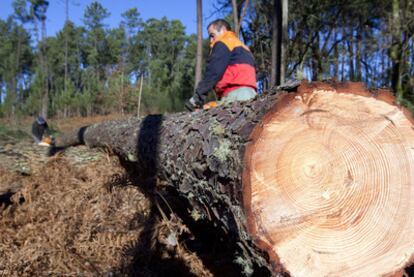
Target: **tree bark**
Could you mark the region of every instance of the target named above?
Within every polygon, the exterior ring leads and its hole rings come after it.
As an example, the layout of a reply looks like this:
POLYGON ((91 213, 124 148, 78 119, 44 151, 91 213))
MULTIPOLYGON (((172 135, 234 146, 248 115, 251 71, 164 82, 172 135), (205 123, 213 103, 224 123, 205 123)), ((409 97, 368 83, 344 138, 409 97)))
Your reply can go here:
POLYGON ((285 82, 288 65, 287 53, 288 45, 288 0, 283 0, 282 3, 282 34, 281 41, 282 39, 281 48, 281 70, 280 77, 282 85, 285 82))
POLYGON ((202 27, 202 0, 197 0, 197 49, 196 58, 195 79, 195 89, 201 80, 202 74, 202 68, 203 48, 202 27))
POLYGON ((238 35, 241 31, 242 35, 242 38, 245 39, 245 33, 242 28, 241 25, 243 21, 245 15, 249 2, 249 0, 246 0, 244 3, 243 9, 241 13, 240 18, 239 17, 237 28, 236 26, 235 31, 238 35))
POLYGON ((58 139, 58 146, 85 144, 91 147, 108 147, 131 165, 142 180, 160 180, 153 185, 159 188, 166 185, 178 191, 188 202, 192 217, 196 220, 202 218, 216 223, 243 249, 243 263, 246 273, 252 273, 253 265, 270 268, 274 273, 286 272, 296 276, 381 276, 396 272, 409 264, 414 251, 414 219, 410 216, 414 211, 414 143, 413 119, 407 111, 394 105, 394 99, 389 92, 378 91, 371 93, 361 83, 302 83, 294 93, 283 92, 271 93, 246 103, 235 103, 203 111, 165 115, 151 115, 141 119, 136 118, 100 123, 75 130, 58 139))
POLYGON ((270 80, 271 86, 280 85, 281 77, 281 55, 282 33, 282 18, 281 20, 282 13, 282 9, 281 0, 274 0, 273 3, 272 26, 272 42, 271 51, 272 55, 271 68, 270 80))
POLYGON ((232 0, 232 5, 233 21, 234 29, 237 36, 238 38, 239 36, 239 30, 237 30, 237 29, 239 25, 239 20, 238 9, 237 0, 232 0))
POLYGON ((140 117, 140 112, 141 102, 143 86, 143 77, 144 79, 143 73, 141 73, 140 80, 140 86, 138 94, 137 109, 137 116, 140 117))
MULTIPOLYGON (((68 38, 67 29, 66 31, 64 27, 64 45, 65 49, 64 60, 64 89, 65 93, 67 92, 67 88, 68 72, 68 38)), ((69 0, 66 0, 65 3, 65 10, 66 18, 64 26, 65 28, 69 20, 69 0)))
POLYGON ((319 48, 320 42, 320 36, 319 32, 316 32, 315 37, 314 35, 315 38, 311 47, 312 51, 311 67, 312 69, 312 81, 318 81, 320 78, 320 74, 323 74, 322 70, 321 61, 322 63, 321 53, 319 48))
POLYGON ((357 32, 355 37, 356 41, 355 50, 356 52, 355 57, 355 68, 356 74, 355 78, 358 82, 362 81, 362 66, 363 48, 362 39, 364 34, 363 33, 364 31, 362 25, 363 24, 361 19, 360 18, 359 25, 359 26, 356 31, 357 32))
POLYGON ((47 119, 49 111, 49 80, 48 63, 46 55, 45 42, 46 44, 46 14, 45 16, 46 11, 44 7, 42 7, 41 21, 42 23, 41 31, 42 43, 41 47, 40 52, 42 52, 43 59, 42 68, 42 74, 46 74, 43 80, 42 81, 43 85, 42 104, 41 113, 44 118, 47 119))
POLYGON ((340 60, 340 55, 338 49, 338 45, 335 45, 334 48, 334 55, 335 59, 334 64, 334 71, 332 75, 333 76, 338 80, 340 80, 340 72, 339 68, 340 60))
POLYGON ((401 85, 401 81, 402 47, 402 43, 400 38, 402 30, 401 28, 400 9, 400 5, 399 0, 392 0, 392 24, 391 22, 392 29, 392 45, 390 49, 390 57, 392 61, 391 86, 399 99, 403 98, 403 93, 401 85))
POLYGON ((352 40, 351 40, 347 42, 348 47, 349 59, 349 80, 354 81, 355 79, 355 72, 354 61, 355 57, 353 48, 354 46, 354 44, 352 40))

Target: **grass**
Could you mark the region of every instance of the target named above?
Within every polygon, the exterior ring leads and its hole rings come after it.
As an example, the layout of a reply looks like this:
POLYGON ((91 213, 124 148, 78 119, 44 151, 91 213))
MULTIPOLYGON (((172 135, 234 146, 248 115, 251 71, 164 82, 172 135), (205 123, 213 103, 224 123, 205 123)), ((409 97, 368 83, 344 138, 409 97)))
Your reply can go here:
POLYGON ((2 124, 0 124, 0 141, 8 142, 13 141, 15 142, 30 138, 30 135, 26 132, 20 129, 16 129, 8 127, 2 124))

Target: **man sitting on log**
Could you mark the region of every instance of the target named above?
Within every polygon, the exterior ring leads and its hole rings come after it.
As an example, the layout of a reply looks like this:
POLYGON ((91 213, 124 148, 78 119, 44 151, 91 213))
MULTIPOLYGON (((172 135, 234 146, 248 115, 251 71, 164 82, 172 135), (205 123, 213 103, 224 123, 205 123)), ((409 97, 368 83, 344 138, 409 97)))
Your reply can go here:
POLYGON ((252 99, 256 96, 256 75, 253 56, 246 45, 241 42, 235 33, 231 31, 231 28, 228 22, 222 19, 217 19, 209 24, 207 29, 209 34, 211 51, 207 62, 206 71, 203 78, 198 84, 194 95, 186 102, 185 107, 190 111, 201 108, 205 102, 208 92, 214 88, 219 100, 219 104, 229 103, 235 101, 244 101, 252 99))

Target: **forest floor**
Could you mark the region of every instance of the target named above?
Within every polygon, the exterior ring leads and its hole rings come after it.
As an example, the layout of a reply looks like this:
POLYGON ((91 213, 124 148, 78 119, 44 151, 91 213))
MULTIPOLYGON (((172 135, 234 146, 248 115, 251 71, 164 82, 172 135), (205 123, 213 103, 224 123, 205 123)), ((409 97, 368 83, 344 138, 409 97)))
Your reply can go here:
MULTIPOLYGON (((121 165, 118 158, 107 153, 82 146, 72 147, 57 155, 48 158, 47 148, 33 144, 29 135, 31 121, 28 119, 13 126, 10 122, 0 122, 0 191, 3 195, 0 199, 0 269, 0 275, 12 276, 202 276, 239 275, 240 271, 233 265, 231 255, 227 255, 228 250, 217 236, 210 236, 206 230, 201 231, 200 236, 191 231, 183 221, 168 204, 169 200, 161 195, 155 197, 146 193, 126 171, 121 165), (6 194, 4 187, 10 187, 12 183, 13 190, 6 194), (200 237, 208 237, 209 243, 204 243, 200 237)), ((109 118, 98 118, 63 120, 50 123, 52 129, 62 132, 109 118)))

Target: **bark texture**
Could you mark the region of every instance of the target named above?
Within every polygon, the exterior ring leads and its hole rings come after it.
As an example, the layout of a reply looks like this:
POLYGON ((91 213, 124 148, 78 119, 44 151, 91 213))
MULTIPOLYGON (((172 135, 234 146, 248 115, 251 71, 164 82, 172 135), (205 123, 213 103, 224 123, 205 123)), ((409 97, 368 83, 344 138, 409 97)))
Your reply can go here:
POLYGON ((131 118, 126 120, 105 122, 74 130, 58 139, 56 147, 66 147, 70 145, 85 144, 91 147, 107 147, 126 160, 135 164, 137 173, 144 179, 153 178, 166 181, 180 192, 189 202, 192 208, 191 214, 194 219, 206 219, 219 222, 223 229, 234 239, 241 242, 245 251, 244 255, 245 272, 251 271, 254 262, 260 266, 269 266, 263 255, 258 253, 246 231, 246 220, 243 208, 242 173, 245 146, 248 142, 253 129, 260 122, 262 118, 286 92, 275 93, 248 103, 235 103, 229 106, 190 113, 180 113, 168 115, 152 115, 142 118, 131 118))
MULTIPOLYGON (((339 259, 332 258, 332 253, 343 255, 343 249, 334 249, 333 237, 345 228, 344 240, 348 244, 369 249, 374 244, 374 258, 386 252, 385 259, 364 260, 363 266, 373 265, 370 272, 379 275, 390 274, 399 270, 409 263, 414 245, 414 221, 406 218, 397 221, 405 236, 396 247, 390 240, 385 246, 375 239, 369 240, 371 244, 359 244, 360 240, 368 240, 369 236, 358 229, 352 229, 361 222, 363 231, 373 233, 382 228, 380 223, 367 228, 369 214, 374 214, 374 221, 382 217, 380 213, 395 205, 402 208, 394 209, 386 225, 400 215, 402 210, 410 212, 414 211, 414 205, 406 203, 406 198, 414 196, 413 155, 409 139, 414 138, 411 117, 403 110, 393 105, 393 99, 386 93, 371 93, 361 85, 314 83, 305 83, 298 87, 290 87, 298 93, 284 91, 272 92, 247 103, 236 103, 203 111, 165 115, 151 115, 141 119, 135 118, 119 121, 105 122, 75 130, 59 139, 57 147, 82 144, 92 147, 106 147, 134 165, 137 173, 144 179, 157 179, 174 188, 187 199, 194 219, 206 219, 214 222, 236 241, 243 252, 239 261, 243 265, 245 274, 252 274, 254 266, 267 267, 275 273, 288 272, 293 275, 322 276, 333 274, 362 276, 360 271, 361 263, 344 266, 339 259), (378 168, 384 164, 389 170, 389 145, 401 143, 391 159, 401 159, 400 167, 404 176, 397 189, 407 197, 398 198, 399 193, 387 193, 393 190, 388 184, 396 181, 388 176, 396 172, 386 172, 378 168), (373 150, 379 154, 384 163, 372 164, 369 159, 377 160, 375 154, 369 154, 370 149, 359 146, 344 137, 348 133, 365 138, 364 128, 375 134, 369 139, 375 140, 384 128, 385 135, 373 150), (350 198, 337 198, 339 205, 351 206, 349 211, 335 205, 335 201, 322 202, 336 197, 333 192, 343 188, 345 184, 350 190, 339 192, 350 198), (393 134, 402 133, 401 139, 383 142, 391 136, 387 128, 398 128, 393 134), (315 162, 329 156, 331 150, 333 154, 332 162, 322 166, 315 162), (357 125, 362 115, 374 114, 368 124, 357 125), (338 145, 331 141, 338 126, 342 131, 338 145), (381 207, 373 211, 363 208, 378 202, 381 207), (354 165, 347 160, 359 155, 362 161, 354 165), (379 170, 381 176, 367 177, 367 172, 379 170), (348 156, 347 147, 358 149, 348 156), (310 137, 308 147, 304 138, 309 131, 310 137), (303 144, 304 154, 298 154, 298 148, 303 144), (347 99, 348 107, 342 106, 342 100, 347 99), (389 264, 375 272, 384 262, 389 264), (319 249, 314 245, 324 245, 325 249, 319 249), (382 114, 382 107, 387 107, 386 113, 382 114), (321 229, 317 234, 308 231, 321 229), (351 92, 348 98, 342 92, 351 92), (288 127, 292 124, 301 130, 288 127), (357 183, 363 185, 354 189, 357 183), (387 200, 396 197, 395 202, 387 200), (310 130, 305 130, 298 122, 310 130), (383 176, 386 181, 378 181, 383 176), (288 133, 296 134, 289 138, 288 133), (326 261, 323 265, 317 261, 326 261)), ((394 232, 381 232, 381 235, 392 236, 394 232)), ((352 252, 348 259, 358 259, 352 252)))

